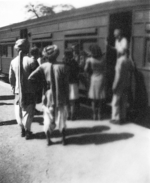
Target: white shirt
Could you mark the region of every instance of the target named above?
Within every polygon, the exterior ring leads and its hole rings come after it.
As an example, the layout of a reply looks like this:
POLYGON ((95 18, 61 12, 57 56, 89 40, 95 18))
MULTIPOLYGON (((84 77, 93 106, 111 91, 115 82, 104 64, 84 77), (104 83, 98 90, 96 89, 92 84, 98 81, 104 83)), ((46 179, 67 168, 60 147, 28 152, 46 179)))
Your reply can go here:
POLYGON ((121 40, 119 40, 117 39, 115 43, 115 47, 117 51, 117 53, 119 53, 123 54, 124 52, 128 47, 128 43, 127 39, 123 37, 121 40))

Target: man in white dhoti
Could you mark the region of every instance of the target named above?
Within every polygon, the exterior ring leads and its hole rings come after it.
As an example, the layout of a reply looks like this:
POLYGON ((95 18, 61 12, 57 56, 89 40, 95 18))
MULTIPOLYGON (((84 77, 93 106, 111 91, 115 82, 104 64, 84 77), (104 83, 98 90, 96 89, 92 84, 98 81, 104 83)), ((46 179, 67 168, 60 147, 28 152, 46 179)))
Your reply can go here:
POLYGON ((17 40, 14 48, 16 49, 18 53, 17 57, 12 60, 10 65, 9 76, 9 80, 12 87, 13 92, 15 95, 15 110, 16 120, 19 125, 21 128, 21 136, 24 137, 26 136, 26 140, 31 138, 31 123, 34 115, 35 101, 35 93, 34 86, 28 79, 28 77, 33 70, 37 67, 37 62, 33 59, 27 56, 27 54, 29 51, 29 43, 27 40, 23 39, 18 39, 20 40, 17 40))
POLYGON ((46 135, 47 139, 47 145, 49 145, 52 143, 50 139, 50 136, 55 128, 55 123, 57 124, 62 135, 62 142, 64 146, 65 144, 65 132, 66 128, 67 112, 67 107, 69 100, 69 94, 68 71, 66 64, 62 62, 57 62, 56 60, 59 54, 59 50, 57 46, 55 45, 52 45, 45 47, 43 51, 43 55, 46 60, 46 57, 48 61, 42 64, 30 75, 28 79, 32 81, 36 80, 36 78, 40 78, 41 78, 42 76, 43 80, 41 79, 39 80, 41 81, 45 81, 46 86, 44 87, 43 104, 43 110, 44 116, 43 114, 44 122, 44 131, 46 135))

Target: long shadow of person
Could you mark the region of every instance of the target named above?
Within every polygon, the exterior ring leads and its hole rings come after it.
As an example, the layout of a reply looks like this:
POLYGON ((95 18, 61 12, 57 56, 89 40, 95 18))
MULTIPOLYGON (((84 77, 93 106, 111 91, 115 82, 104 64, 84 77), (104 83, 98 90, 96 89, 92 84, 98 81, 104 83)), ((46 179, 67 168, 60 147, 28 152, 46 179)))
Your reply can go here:
POLYGON ((36 123, 34 122, 41 124, 39 125, 43 125, 43 117, 34 117, 33 122, 36 123))
POLYGON ((110 143, 116 141, 122 140, 126 140, 134 136, 133 134, 129 133, 122 133, 116 134, 118 133, 110 134, 104 133, 106 134, 93 134, 83 135, 76 137, 70 137, 66 139, 66 143, 69 144, 84 145, 91 144, 100 145, 98 144, 110 143))
POLYGON ((14 99, 14 95, 2 95, 4 96, 0 96, 0 100, 13 100, 14 99))
POLYGON ((16 125, 17 124, 16 120, 9 120, 7 121, 3 121, 1 122, 0 120, 0 126, 11 125, 16 125))
POLYGON ((1 104, 0 102, 0 106, 3 105, 13 105, 13 103, 6 103, 2 102, 1 104))
MULTIPOLYGON (((80 145, 95 144, 97 145, 101 144, 108 143, 121 140, 126 140, 133 137, 134 135, 130 133, 115 133, 109 134, 107 133, 99 134, 103 131, 111 129, 107 126, 95 126, 91 128, 77 128, 73 129, 71 128, 66 130, 66 144, 74 145, 73 144, 80 145)), ((40 132, 35 134, 34 134, 33 138, 36 139, 45 139, 46 137, 44 132, 40 132)), ((61 135, 58 130, 55 130, 51 136, 51 138, 60 138, 61 136, 61 135)), ((62 142, 58 140, 58 141, 53 144, 58 144, 62 142)))
MULTIPOLYGON (((78 128, 68 128, 66 131, 66 137, 69 136, 75 135, 88 134, 95 133, 99 133, 105 130, 109 130, 110 128, 107 126, 95 126, 91 128, 86 127, 78 128)), ((39 132, 35 134, 34 133, 34 138, 37 139, 45 139, 46 137, 44 133, 45 132, 39 132)), ((61 135, 59 131, 60 130, 54 130, 54 131, 51 136, 51 138, 60 138, 61 136, 61 135)))

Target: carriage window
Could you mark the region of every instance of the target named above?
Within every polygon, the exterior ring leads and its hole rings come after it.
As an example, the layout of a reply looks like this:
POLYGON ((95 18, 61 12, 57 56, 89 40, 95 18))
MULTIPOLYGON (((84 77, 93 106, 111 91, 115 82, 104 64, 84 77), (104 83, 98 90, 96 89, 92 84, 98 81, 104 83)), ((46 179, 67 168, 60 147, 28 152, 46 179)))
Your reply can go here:
POLYGON ((85 50, 83 51, 88 51, 90 45, 94 43, 97 43, 97 39, 82 39, 80 40, 74 40, 66 41, 65 44, 65 48, 69 48, 73 45, 75 44, 79 44, 80 51, 85 50))
POLYGON ((2 45, 0 45, 0 56, 2 56, 2 45))
POLYGON ((8 49, 8 57, 12 57, 12 48, 9 44, 8 49))
POLYGON ((65 43, 65 49, 73 47, 71 46, 74 45, 79 44, 79 40, 67 40, 65 43))
POLYGON ((41 46, 41 42, 36 42, 35 44, 34 42, 32 46, 35 46, 39 48, 40 50, 41 46))
POLYGON ((148 39, 146 43, 146 66, 150 66, 150 39, 148 39))
POLYGON ((14 46, 12 44, 11 49, 11 54, 13 58, 14 56, 14 46))
POLYGON ((24 38, 27 39, 28 37, 28 30, 27 29, 24 29, 20 30, 20 38, 24 38))
POLYGON ((89 50, 89 46, 92 44, 97 43, 97 39, 90 39, 86 40, 82 40, 81 43, 81 49, 88 52, 89 50))
POLYGON ((2 45, 2 56, 8 57, 7 56, 8 54, 7 45, 2 45))
POLYGON ((42 48, 43 48, 49 45, 52 45, 52 42, 48 41, 50 42, 42 42, 42 48))
POLYGON ((52 42, 50 41, 45 41, 47 42, 42 41, 40 42, 33 42, 32 46, 35 46, 39 48, 40 52, 42 52, 43 48, 49 45, 52 45, 52 42))

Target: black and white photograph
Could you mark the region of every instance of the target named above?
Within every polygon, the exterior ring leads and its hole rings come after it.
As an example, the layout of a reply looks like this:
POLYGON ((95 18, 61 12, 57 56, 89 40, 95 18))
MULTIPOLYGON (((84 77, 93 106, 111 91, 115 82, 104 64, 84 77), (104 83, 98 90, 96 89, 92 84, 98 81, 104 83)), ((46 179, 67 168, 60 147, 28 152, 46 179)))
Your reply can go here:
POLYGON ((83 1, 73 0, 0 0, 0 183, 150 183, 150 0, 89 0, 83 1))

